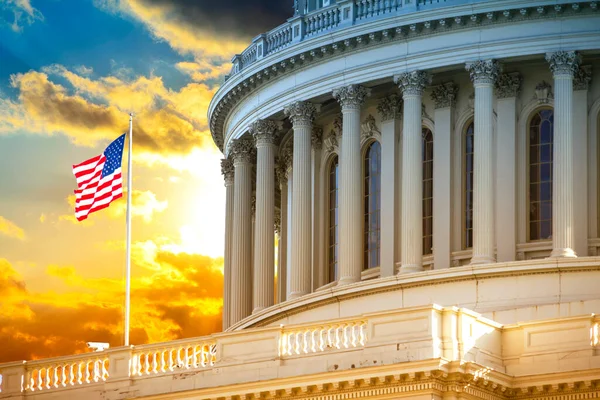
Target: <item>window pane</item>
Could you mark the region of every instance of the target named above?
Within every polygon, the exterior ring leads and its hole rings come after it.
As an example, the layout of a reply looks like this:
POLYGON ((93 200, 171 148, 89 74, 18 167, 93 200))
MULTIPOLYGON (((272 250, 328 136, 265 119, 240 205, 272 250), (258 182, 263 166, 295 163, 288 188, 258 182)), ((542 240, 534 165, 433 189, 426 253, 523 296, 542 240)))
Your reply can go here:
POLYGON ((380 198, 381 184, 381 147, 379 142, 374 141, 369 146, 366 152, 363 165, 364 171, 364 186, 363 184, 365 209, 364 222, 364 244, 363 269, 371 268, 379 265, 380 229, 380 219, 379 215, 381 202, 380 198))
POLYGON ((529 127, 529 206, 530 210, 529 217, 529 240, 535 240, 550 239, 552 235, 552 184, 553 152, 553 110, 546 109, 537 111, 531 119, 529 127))
POLYGON ((337 155, 332 160, 329 167, 329 211, 329 245, 329 278, 331 282, 337 279, 338 269, 337 265, 338 259, 338 242, 339 238, 338 227, 339 220, 338 211, 338 201, 339 163, 337 155))

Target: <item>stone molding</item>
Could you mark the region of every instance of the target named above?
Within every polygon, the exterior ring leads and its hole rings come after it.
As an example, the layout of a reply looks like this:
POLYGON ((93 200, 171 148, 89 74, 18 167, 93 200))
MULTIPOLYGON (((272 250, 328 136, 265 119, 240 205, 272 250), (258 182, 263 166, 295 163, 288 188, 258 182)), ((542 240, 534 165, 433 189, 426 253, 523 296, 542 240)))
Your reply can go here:
POLYGON ((335 89, 334 89, 332 93, 333 97, 338 101, 343 109, 353 109, 360 108, 368 96, 370 96, 371 90, 361 85, 350 85, 335 89))
POLYGON ((592 79, 592 65, 585 65, 579 67, 577 72, 575 73, 573 85, 573 90, 588 90, 592 79))
POLYGON ((522 81, 522 75, 518 72, 514 72, 512 73, 500 74, 496 82, 496 94, 498 99, 506 98, 517 97, 520 92, 522 81))
POLYGON ((367 140, 375 136, 380 136, 381 133, 376 124, 375 119, 370 113, 365 119, 361 125, 361 141, 367 140))
POLYGON ((403 96, 410 95, 422 95, 423 92, 426 86, 428 86, 431 82, 432 77, 428 72, 420 70, 415 71, 407 72, 396 75, 393 79, 398 86, 403 96))
POLYGON ((234 162, 234 165, 238 163, 251 163, 253 159, 254 155, 254 141, 250 139, 246 138, 241 138, 232 141, 230 149, 230 155, 234 162))
POLYGON ((581 57, 579 53, 575 51, 559 51, 552 53, 547 53, 545 56, 546 61, 549 63, 553 76, 569 76, 573 77, 579 68, 581 61, 581 57))
MULTIPOLYGON (((400 25, 394 28, 384 29, 381 35, 374 34, 375 40, 357 41, 361 34, 319 47, 330 48, 334 51, 320 52, 321 57, 312 56, 313 51, 305 50, 289 57, 285 68, 280 67, 283 62, 278 61, 263 67, 255 72, 245 74, 245 77, 226 91, 210 109, 210 128, 213 139, 218 148, 223 151, 224 147, 224 139, 223 130, 226 117, 231 109, 244 97, 249 93, 263 85, 270 83, 274 77, 292 73, 299 67, 305 67, 311 64, 320 62, 324 57, 334 57, 347 50, 354 49, 360 44, 361 48, 380 45, 385 37, 389 41, 406 40, 410 38, 433 35, 442 32, 477 28, 476 26, 488 24, 499 25, 543 18, 554 19, 559 14, 563 17, 575 15, 579 16, 596 13, 598 8, 596 1, 588 4, 578 4, 577 10, 564 8, 558 11, 547 6, 517 6, 496 11, 487 11, 473 14, 472 5, 462 11, 465 15, 459 15, 452 19, 443 18, 429 28, 425 29, 409 29, 409 24, 400 25), (540 8, 543 12, 539 13, 540 8), (491 15, 492 19, 487 18, 491 15)), ((421 23, 413 24, 417 28, 425 26, 426 22, 421 23)))
POLYGON ((312 124, 316 115, 317 111, 316 105, 310 102, 299 101, 292 103, 285 107, 284 110, 285 115, 291 120, 294 126, 301 125, 308 125, 312 124))
POLYGON ((443 84, 432 87, 431 99, 434 101, 436 109, 449 107, 453 107, 455 106, 459 88, 454 82, 448 82, 443 84))
POLYGON ((255 140, 257 148, 261 145, 274 145, 276 142, 279 127, 277 122, 270 120, 257 120, 249 127, 249 131, 253 136, 255 140))
POLYGON ((377 106, 377 109, 381 117, 381 121, 387 121, 395 119, 402 119, 402 110, 403 102, 402 97, 396 94, 392 94, 383 98, 382 98, 377 106))
POLYGON ((224 177, 225 185, 226 186, 232 185, 234 182, 234 164, 232 160, 228 159, 224 158, 226 159, 221 159, 221 172, 224 177))
POLYGON ((316 149, 320 149, 322 148, 323 140, 323 128, 319 126, 313 126, 313 128, 311 134, 311 139, 312 147, 316 149))
POLYGON ((501 67, 498 61, 494 59, 490 59, 486 60, 479 60, 472 62, 466 64, 466 70, 469 72, 471 81, 475 84, 494 84, 496 81, 501 71, 501 67))

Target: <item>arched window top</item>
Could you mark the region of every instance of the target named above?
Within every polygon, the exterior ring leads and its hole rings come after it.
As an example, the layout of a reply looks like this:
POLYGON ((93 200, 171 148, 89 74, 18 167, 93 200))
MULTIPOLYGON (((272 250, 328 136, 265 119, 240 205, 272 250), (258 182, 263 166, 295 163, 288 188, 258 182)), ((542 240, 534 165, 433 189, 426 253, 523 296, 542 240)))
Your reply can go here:
POLYGON ((381 144, 377 141, 372 141, 366 149, 364 160, 364 254, 363 264, 364 269, 372 268, 380 265, 380 236, 381 218, 380 214, 381 204, 381 144))

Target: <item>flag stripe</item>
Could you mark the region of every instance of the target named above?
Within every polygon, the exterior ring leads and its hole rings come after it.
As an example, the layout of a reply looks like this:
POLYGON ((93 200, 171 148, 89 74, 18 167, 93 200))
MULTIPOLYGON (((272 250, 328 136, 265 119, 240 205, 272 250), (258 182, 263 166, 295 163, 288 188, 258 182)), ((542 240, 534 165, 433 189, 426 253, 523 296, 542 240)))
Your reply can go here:
POLYGON ((77 188, 74 192, 76 197, 75 208, 75 215, 78 221, 85 220, 92 213, 108 207, 112 201, 121 198, 123 194, 121 164, 125 135, 122 135, 110 144, 102 154, 87 160, 79 164, 73 166, 73 173, 76 179, 77 184, 77 188))

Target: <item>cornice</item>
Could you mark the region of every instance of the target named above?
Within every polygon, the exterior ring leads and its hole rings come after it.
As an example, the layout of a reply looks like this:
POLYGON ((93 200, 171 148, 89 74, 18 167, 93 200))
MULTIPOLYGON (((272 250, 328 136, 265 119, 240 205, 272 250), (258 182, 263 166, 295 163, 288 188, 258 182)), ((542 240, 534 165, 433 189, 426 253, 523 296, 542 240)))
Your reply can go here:
POLYGON ((316 37, 289 48, 291 51, 281 59, 274 61, 285 52, 275 53, 266 58, 272 62, 266 65, 258 63, 246 73, 242 72, 240 78, 233 76, 223 87, 224 93, 216 95, 217 101, 209 107, 209 120, 211 133, 214 141, 223 153, 224 141, 223 129, 226 117, 234 106, 248 95, 266 84, 300 69, 305 68, 342 54, 397 41, 404 41, 419 37, 443 34, 451 31, 478 28, 482 26, 507 24, 531 20, 583 15, 596 12, 598 8, 596 1, 590 1, 549 5, 536 5, 524 7, 517 4, 522 2, 511 1, 508 5, 498 4, 496 11, 489 11, 489 3, 442 8, 429 11, 421 11, 411 15, 387 18, 360 25, 358 34, 356 26, 332 32, 334 34, 356 32, 348 37, 326 44, 319 44, 310 49, 310 43, 316 44, 323 41, 324 37, 316 37), (382 25, 382 21, 393 21, 394 19, 404 21, 398 25, 365 33, 364 31, 382 25), (428 21, 419 21, 430 14, 433 18, 428 21), (299 53, 292 53, 293 48, 304 48, 299 53))

